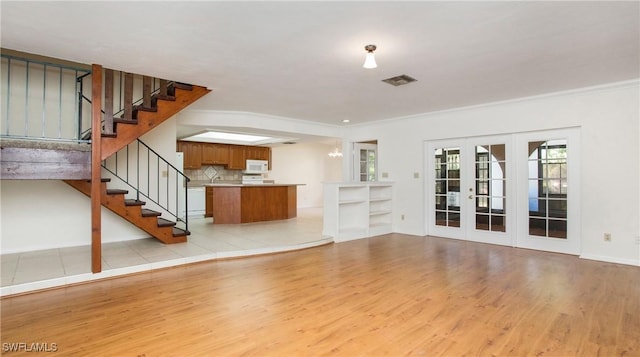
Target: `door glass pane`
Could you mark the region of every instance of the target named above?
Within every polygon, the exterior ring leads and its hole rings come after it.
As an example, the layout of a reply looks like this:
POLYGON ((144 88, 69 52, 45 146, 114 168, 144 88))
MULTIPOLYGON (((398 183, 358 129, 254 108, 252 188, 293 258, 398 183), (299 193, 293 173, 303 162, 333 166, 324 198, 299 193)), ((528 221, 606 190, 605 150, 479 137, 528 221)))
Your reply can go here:
POLYGON ((529 180, 529 234, 537 236, 566 239, 567 234, 567 140, 550 140, 544 141, 529 142, 528 176, 529 180))
POLYGON ((498 144, 496 145, 482 145, 475 146, 475 166, 476 170, 475 177, 476 215, 475 226, 477 230, 506 232, 506 227, 504 218, 505 212, 506 175, 505 144, 498 144))
POLYGON ((435 200, 435 219, 436 225, 451 227, 460 227, 460 148, 455 147, 449 148, 438 148, 434 150, 436 186, 435 193, 436 193, 435 200))
POLYGON ((360 149, 359 154, 360 181, 366 182, 367 181, 376 181, 376 160, 377 162, 376 153, 376 149, 372 148, 370 149, 360 149))

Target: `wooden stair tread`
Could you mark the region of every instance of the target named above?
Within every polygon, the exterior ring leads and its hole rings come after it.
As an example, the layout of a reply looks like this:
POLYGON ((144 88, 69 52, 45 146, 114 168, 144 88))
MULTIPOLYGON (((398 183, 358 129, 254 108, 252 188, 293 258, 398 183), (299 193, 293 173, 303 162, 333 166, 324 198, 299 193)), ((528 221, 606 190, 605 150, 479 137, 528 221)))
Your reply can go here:
POLYGON ((160 94, 156 95, 156 99, 161 100, 171 101, 175 101, 176 99, 176 97, 175 96, 167 95, 158 95, 160 94))
POLYGON ((145 217, 152 217, 156 216, 156 217, 161 215, 161 213, 153 210, 147 209, 142 209, 141 212, 142 216, 145 217))
POLYGON ((193 88, 194 87, 190 84, 177 82, 174 82, 173 85, 174 88, 178 88, 184 90, 192 90, 193 88))
POLYGON ((113 120, 114 123, 127 124, 137 125, 138 123, 137 119, 133 119, 117 117, 114 117, 113 120))
POLYGON ((139 106, 135 106, 133 110, 136 111, 154 112, 157 112, 157 107, 149 107, 139 106))
POLYGON ((175 226, 176 224, 176 223, 165 219, 160 217, 158 217, 158 227, 166 227, 175 226))
POLYGON ((146 204, 146 202, 137 200, 135 199, 125 199, 125 205, 128 206, 141 206, 146 204))
POLYGON ((126 194, 130 191, 127 190, 119 189, 107 189, 106 192, 109 195, 126 194))
MULTIPOLYGON (((110 182, 112 180, 109 178, 101 178, 101 182, 106 183, 110 182)), ((88 179, 90 180, 86 180, 86 182, 91 183, 92 180, 88 179)))
POLYGON ((176 237, 186 236, 190 235, 190 232, 179 228, 173 227, 173 236, 176 237))
POLYGON ((105 133, 101 133, 101 137, 117 138, 117 134, 115 132, 110 134, 105 133))

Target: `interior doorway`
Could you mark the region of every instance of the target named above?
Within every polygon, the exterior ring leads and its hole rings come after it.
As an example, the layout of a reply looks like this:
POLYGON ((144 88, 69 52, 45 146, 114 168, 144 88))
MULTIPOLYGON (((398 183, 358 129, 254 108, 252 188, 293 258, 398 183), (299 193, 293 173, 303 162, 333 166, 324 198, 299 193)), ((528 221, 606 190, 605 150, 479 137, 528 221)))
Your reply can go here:
POLYGON ((378 162, 377 151, 377 140, 361 142, 354 142, 354 172, 353 177, 354 181, 365 182, 371 182, 378 181, 377 162, 378 162))

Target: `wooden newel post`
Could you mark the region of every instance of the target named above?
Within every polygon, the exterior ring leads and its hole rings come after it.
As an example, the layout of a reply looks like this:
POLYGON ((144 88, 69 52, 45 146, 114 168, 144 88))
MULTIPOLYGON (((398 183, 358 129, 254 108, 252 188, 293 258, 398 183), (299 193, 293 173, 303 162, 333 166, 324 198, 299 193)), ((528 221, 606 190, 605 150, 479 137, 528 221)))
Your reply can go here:
POLYGON ((94 64, 92 67, 92 125, 91 138, 92 142, 91 165, 91 230, 92 272, 97 273, 101 272, 101 150, 102 116, 101 112, 102 100, 102 66, 94 64))

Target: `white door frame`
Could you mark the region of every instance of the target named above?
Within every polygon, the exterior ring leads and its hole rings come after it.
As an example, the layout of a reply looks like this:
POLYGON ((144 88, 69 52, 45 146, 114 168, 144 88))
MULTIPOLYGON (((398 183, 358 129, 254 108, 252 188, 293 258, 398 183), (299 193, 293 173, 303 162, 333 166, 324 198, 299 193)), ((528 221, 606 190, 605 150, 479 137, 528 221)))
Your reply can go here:
POLYGON ((427 187, 425 191, 427 196, 425 201, 428 206, 425 210, 428 217, 426 231, 431 235, 495 244, 511 246, 515 245, 516 220, 515 187, 514 183, 515 167, 513 160, 512 135, 493 135, 491 136, 484 136, 428 141, 426 147, 427 169, 424 175, 427 187), (475 178, 476 169, 475 150, 476 145, 493 145, 496 144, 505 144, 505 204, 504 208, 506 216, 505 232, 487 231, 476 229, 475 221, 476 217, 475 209, 476 205, 475 178), (434 149, 444 147, 460 147, 461 166, 460 189, 459 197, 460 203, 460 228, 452 228, 435 225, 435 166, 434 149))
POLYGON ((581 211, 580 192, 581 188, 580 181, 580 164, 581 160, 580 151, 580 128, 570 128, 568 129, 561 129, 517 134, 515 139, 518 170, 518 178, 524 178, 518 181, 518 221, 522 223, 518 227, 516 246, 524 248, 555 252, 568 254, 579 255, 581 250, 581 211), (528 141, 544 141, 558 139, 567 139, 567 175, 568 179, 567 192, 567 239, 533 236, 529 234, 529 200, 528 186, 528 141))
MULTIPOLYGON (((426 188, 424 192, 425 214, 425 231, 428 235, 498 244, 510 245, 516 247, 578 255, 581 251, 580 172, 581 155, 580 150, 580 130, 578 127, 491 136, 483 136, 425 141, 424 149, 425 157, 424 175, 426 188), (463 146, 472 147, 478 145, 478 141, 488 140, 505 138, 507 168, 505 174, 507 178, 506 201, 507 222, 506 229, 511 237, 501 242, 494 242, 492 238, 488 237, 469 226, 471 209, 461 207, 461 230, 435 225, 435 168, 434 149, 444 147, 460 147, 462 153, 463 146), (528 141, 566 139, 568 156, 567 165, 568 174, 567 209, 567 239, 539 237, 529 235, 528 180, 528 141)), ((467 198, 469 179, 461 187, 461 197, 467 198)))

